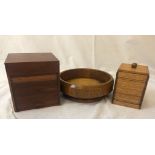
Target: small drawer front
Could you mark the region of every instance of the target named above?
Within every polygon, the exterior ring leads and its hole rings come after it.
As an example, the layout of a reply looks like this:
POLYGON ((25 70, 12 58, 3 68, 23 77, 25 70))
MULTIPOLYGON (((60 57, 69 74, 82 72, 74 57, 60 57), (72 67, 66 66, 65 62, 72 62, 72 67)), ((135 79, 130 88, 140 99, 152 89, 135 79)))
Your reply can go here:
POLYGON ((118 74, 118 78, 122 78, 131 80, 140 81, 144 82, 147 81, 148 77, 147 75, 137 74, 130 73, 126 72, 119 72, 118 74))
POLYGON ((15 103, 14 107, 15 106, 16 111, 19 111, 31 109, 45 107, 59 104, 59 90, 58 75, 44 75, 42 76, 38 75, 40 76, 21 77, 19 77, 11 79, 11 83, 14 99, 15 103))
POLYGON ((137 96, 142 96, 143 88, 144 90, 145 83, 141 82, 137 82, 128 80, 125 80, 120 78, 117 80, 116 89, 116 93, 125 94, 137 96))
POLYGON ((122 102, 131 103, 136 104, 140 104, 141 98, 141 97, 130 95, 123 94, 117 93, 116 92, 114 99, 115 99, 122 102))

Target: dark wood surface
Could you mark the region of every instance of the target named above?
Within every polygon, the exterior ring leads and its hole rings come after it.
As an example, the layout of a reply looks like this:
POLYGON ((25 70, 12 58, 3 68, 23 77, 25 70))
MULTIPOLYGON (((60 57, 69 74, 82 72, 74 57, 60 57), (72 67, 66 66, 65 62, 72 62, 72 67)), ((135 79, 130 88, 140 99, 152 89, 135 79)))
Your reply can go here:
POLYGON ((59 73, 59 62, 57 58, 51 53, 10 53, 12 54, 8 54, 8 55, 5 62, 5 66, 10 77, 19 76, 29 76, 33 75, 48 74, 52 74, 59 73))
POLYGON ((149 78, 149 71, 147 66, 137 65, 134 64, 134 68, 132 64, 121 64, 117 72, 116 76, 115 85, 114 89, 112 102, 115 104, 122 105, 120 106, 125 106, 133 108, 140 109, 142 104, 145 93, 145 92, 149 78))
POLYGON ((99 70, 84 68, 78 68, 80 69, 75 69, 69 70, 62 72, 60 76, 61 86, 61 90, 65 96, 69 96, 70 97, 76 101, 82 102, 86 102, 90 101, 91 102, 96 101, 100 99, 104 96, 106 96, 112 91, 113 87, 113 79, 111 75, 105 72, 99 70), (79 86, 69 82, 68 81, 76 78, 89 78, 94 79, 99 81, 100 83, 95 85, 79 86))
POLYGON ((51 106, 58 105, 60 104, 59 89, 60 91, 59 84, 59 61, 54 57, 52 53, 27 53, 19 53, 17 54, 9 54, 5 62, 5 65, 11 92, 14 108, 16 112, 20 111, 33 109, 51 106))
POLYGON ((5 62, 5 63, 9 64, 7 63, 25 63, 36 62, 40 62, 38 63, 43 62, 47 62, 49 61, 52 62, 50 61, 54 62, 56 61, 57 63, 58 59, 51 53, 12 53, 8 54, 8 55, 5 62))

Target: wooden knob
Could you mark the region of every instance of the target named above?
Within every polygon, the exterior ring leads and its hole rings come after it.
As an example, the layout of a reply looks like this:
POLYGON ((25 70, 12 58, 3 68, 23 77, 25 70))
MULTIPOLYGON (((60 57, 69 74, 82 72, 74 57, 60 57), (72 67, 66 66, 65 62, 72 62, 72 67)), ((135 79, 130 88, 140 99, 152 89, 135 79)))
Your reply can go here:
POLYGON ((137 68, 137 63, 132 63, 131 67, 133 68, 137 68))

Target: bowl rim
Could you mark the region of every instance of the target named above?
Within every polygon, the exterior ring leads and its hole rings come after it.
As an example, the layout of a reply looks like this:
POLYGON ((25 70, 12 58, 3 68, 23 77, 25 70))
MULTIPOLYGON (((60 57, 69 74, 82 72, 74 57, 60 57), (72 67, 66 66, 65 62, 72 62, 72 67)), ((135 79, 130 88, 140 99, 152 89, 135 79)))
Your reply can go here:
POLYGON ((93 87, 91 88, 99 86, 103 86, 113 81, 114 80, 111 74, 108 73, 102 70, 90 68, 72 68, 74 69, 69 69, 65 70, 60 73, 60 81, 61 81, 70 86, 70 87, 73 86, 75 87, 72 87, 77 89, 80 88, 78 89, 84 88, 86 88, 90 87, 88 88, 93 87), (100 83, 95 85, 89 86, 78 86, 66 81, 63 79, 62 79, 61 75, 66 72, 74 70, 79 70, 80 69, 85 70, 89 70, 102 72, 108 75, 109 76, 109 80, 103 83, 103 82, 100 83))

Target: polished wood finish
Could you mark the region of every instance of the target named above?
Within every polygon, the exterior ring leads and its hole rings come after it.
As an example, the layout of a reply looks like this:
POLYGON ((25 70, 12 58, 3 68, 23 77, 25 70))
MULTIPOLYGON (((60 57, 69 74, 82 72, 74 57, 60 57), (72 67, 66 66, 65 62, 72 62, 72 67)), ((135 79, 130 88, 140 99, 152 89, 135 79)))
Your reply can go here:
POLYGON ((100 84, 101 82, 95 79, 89 78, 76 78, 74 79, 73 79, 66 81, 72 84, 76 85, 80 87, 85 86, 92 86, 100 84))
POLYGON ((131 64, 121 64, 117 72, 116 77, 114 90, 112 102, 115 104, 122 105, 120 106, 125 106, 133 108, 140 109, 141 107, 144 96, 148 81, 149 77, 149 71, 147 66, 139 65, 138 65, 135 63, 131 64))
POLYGON ((116 104, 122 106, 128 107, 131 108, 140 109, 140 105, 139 104, 135 104, 121 101, 117 100, 114 100, 114 104, 116 104))
POLYGON ((57 58, 51 53, 12 53, 7 56, 5 63, 6 70, 10 87, 10 91, 11 91, 14 109, 16 112, 21 111, 51 106, 58 105, 60 104, 59 98, 59 62, 57 58))
POLYGON ((103 97, 106 96, 112 91, 113 87, 113 79, 111 75, 105 72, 99 70, 84 68, 76 68, 78 69, 73 69, 62 72, 60 76, 61 85, 61 89, 64 95, 68 97, 73 100, 80 102, 92 102, 97 101, 103 97), (90 84, 91 80, 93 82, 90 84))
POLYGON ((122 63, 119 69, 120 72, 127 72, 140 75, 146 75, 146 77, 149 73, 148 66, 138 65, 136 65, 138 66, 134 68, 133 66, 132 68, 133 64, 134 64, 136 63, 131 64, 128 64, 122 63))
POLYGON ((147 81, 148 76, 146 75, 139 74, 141 75, 137 74, 135 74, 122 71, 121 71, 117 74, 118 78, 122 78, 129 79, 135 81, 133 80, 138 81, 144 82, 147 81))
POLYGON ((17 83, 32 82, 41 81, 56 80, 57 79, 57 75, 39 75, 37 76, 22 77, 15 77, 11 79, 13 83, 17 83))

